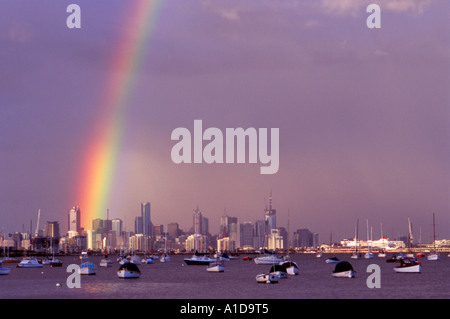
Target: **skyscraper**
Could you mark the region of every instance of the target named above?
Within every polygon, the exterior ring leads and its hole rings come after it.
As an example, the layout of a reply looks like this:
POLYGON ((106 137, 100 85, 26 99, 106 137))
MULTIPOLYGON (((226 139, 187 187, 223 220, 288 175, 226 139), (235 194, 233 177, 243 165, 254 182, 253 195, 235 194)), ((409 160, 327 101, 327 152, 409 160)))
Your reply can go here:
POLYGON ((142 203, 141 204, 142 229, 143 234, 151 237, 153 233, 153 226, 151 222, 151 209, 150 202, 144 202, 142 203))
POLYGON ((269 204, 268 208, 266 205, 265 214, 266 235, 270 234, 272 229, 276 229, 276 210, 272 208, 272 193, 271 191, 269 198, 269 204))
POLYGON ((68 216, 68 231, 74 232, 81 233, 81 214, 79 206, 75 206, 69 211, 68 216))

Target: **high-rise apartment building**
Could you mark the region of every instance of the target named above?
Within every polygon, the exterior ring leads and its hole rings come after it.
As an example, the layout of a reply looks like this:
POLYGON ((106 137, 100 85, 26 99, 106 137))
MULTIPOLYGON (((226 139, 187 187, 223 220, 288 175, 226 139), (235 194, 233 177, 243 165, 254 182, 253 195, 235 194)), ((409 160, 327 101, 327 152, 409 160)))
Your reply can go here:
POLYGON ((81 232, 81 214, 79 206, 75 206, 69 211, 68 216, 68 231, 71 232, 76 232, 80 234, 81 232))
POLYGON ((151 207, 150 202, 143 202, 142 204, 141 202, 141 207, 142 227, 142 233, 147 236, 152 236, 153 234, 153 226, 151 220, 151 207))

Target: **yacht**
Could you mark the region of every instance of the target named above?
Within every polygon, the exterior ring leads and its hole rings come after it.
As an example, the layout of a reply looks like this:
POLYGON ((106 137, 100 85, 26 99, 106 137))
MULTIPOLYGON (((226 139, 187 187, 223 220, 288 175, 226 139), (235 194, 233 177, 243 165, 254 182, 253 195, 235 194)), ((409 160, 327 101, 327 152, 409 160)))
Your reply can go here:
POLYGON ((370 259, 374 258, 374 255, 371 251, 370 242, 371 244, 372 238, 371 238, 369 243, 369 232, 368 219, 367 221, 367 235, 368 251, 365 253, 364 258, 366 259, 370 259))
POLYGON ((212 262, 208 265, 207 270, 209 272, 224 272, 224 266, 223 262, 217 261, 213 261, 215 262, 212 262))
POLYGON ((86 251, 82 251, 81 255, 79 257, 80 261, 83 261, 81 262, 88 260, 88 258, 89 258, 87 253, 86 251))
POLYGON ((280 257, 275 255, 274 253, 269 251, 266 249, 264 249, 264 255, 254 258, 254 262, 257 264, 263 264, 270 265, 279 264, 283 259, 280 255, 280 257))
POLYGON ((153 264, 154 262, 154 258, 150 256, 150 257, 143 258, 142 261, 141 259, 142 264, 153 264))
POLYGON ((287 274, 292 275, 298 275, 299 273, 299 269, 297 263, 292 261, 291 257, 288 255, 283 258, 283 262, 282 260, 279 264, 280 265, 286 269, 287 274))
POLYGON ((435 226, 435 215, 433 212, 433 231, 434 235, 433 246, 433 252, 432 250, 428 256, 427 254, 427 260, 433 261, 437 261, 440 260, 440 256, 438 252, 436 252, 436 248, 435 243, 436 243, 435 226))
POLYGON ((263 274, 265 273, 261 274, 257 274, 256 278, 257 283, 265 283, 269 284, 278 283, 279 279, 279 277, 274 273, 263 274))
POLYGON ((20 268, 39 268, 43 267, 43 264, 39 262, 36 258, 26 257, 24 257, 22 261, 15 267, 20 268))
POLYGON ((277 275, 280 279, 284 279, 289 277, 288 276, 287 271, 285 267, 281 265, 273 265, 270 270, 269 273, 277 275))
POLYGON ((339 261, 340 260, 336 257, 331 257, 326 259, 326 263, 338 263, 339 261))
POLYGON ((3 268, 1 262, 0 264, 0 275, 6 275, 10 273, 10 268, 4 267, 3 268))
POLYGON ((94 264, 87 261, 80 264, 79 274, 84 275, 94 275, 97 273, 97 269, 94 264))
POLYGON ((358 251, 358 236, 359 224, 359 220, 357 220, 357 225, 355 229, 355 250, 353 254, 351 255, 351 259, 361 259, 361 255, 358 251))
POLYGON ((54 258, 53 257, 50 261, 50 267, 62 267, 62 261, 58 259, 54 258))
POLYGON ((333 277, 342 278, 354 278, 355 276, 355 272, 353 269, 352 265, 346 261, 342 261, 338 263, 337 263, 335 267, 335 269, 332 273, 333 277))
POLYGON ((112 260, 109 259, 108 256, 105 255, 105 257, 101 259, 100 264, 99 262, 99 266, 104 267, 111 267, 113 263, 112 264, 112 260))
POLYGON ((139 278, 141 274, 140 270, 139 269, 136 264, 129 262, 125 262, 125 263, 121 265, 117 273, 118 277, 121 278, 139 278))
POLYGON ((200 254, 197 252, 190 258, 185 258, 184 261, 187 265, 209 265, 210 262, 214 262, 217 260, 214 258, 210 258, 209 256, 200 254))
POLYGON ((160 258, 160 260, 159 258, 160 262, 170 262, 170 256, 168 254, 164 253, 160 258))
POLYGON ((400 259, 400 265, 395 267, 394 266, 394 271, 401 273, 420 273, 421 271, 421 263, 416 260, 418 259, 407 257, 400 259))

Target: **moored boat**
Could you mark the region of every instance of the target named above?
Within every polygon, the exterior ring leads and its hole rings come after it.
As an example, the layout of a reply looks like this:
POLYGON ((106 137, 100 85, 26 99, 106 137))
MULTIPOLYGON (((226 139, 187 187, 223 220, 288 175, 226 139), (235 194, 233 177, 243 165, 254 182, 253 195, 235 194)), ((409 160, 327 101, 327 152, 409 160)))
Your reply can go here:
MULTIPOLYGON (((154 262, 154 258, 150 256, 148 257, 146 257, 141 260, 141 263, 144 264, 153 264, 154 262)), ((123 262, 122 263, 122 264, 126 262, 125 261, 123 262)))
POLYGON ((285 267, 281 265, 273 265, 268 273, 277 275, 280 279, 284 279, 288 277, 287 271, 285 267))
POLYGON ((336 257, 331 257, 326 259, 326 263, 338 263, 339 261, 340 260, 336 257))
POLYGON ((82 263, 81 263, 79 271, 80 276, 81 275, 94 275, 97 273, 97 269, 94 264, 87 261, 82 263))
POLYGON ((4 267, 3 268, 2 263, 0 263, 0 275, 6 275, 10 273, 10 268, 4 267))
POLYGON ((136 264, 129 262, 124 262, 126 263, 122 264, 117 272, 118 277, 121 278, 127 279, 128 278, 139 278, 141 274, 140 270, 139 269, 136 264))
POLYGON ((160 257, 159 261, 160 259, 160 262, 170 262, 170 256, 166 253, 165 253, 160 257))
POLYGON ((53 257, 50 261, 50 267, 62 267, 62 261, 58 259, 54 258, 53 257))
POLYGON ((43 267, 43 264, 39 262, 36 258, 26 257, 25 256, 21 262, 15 267, 20 268, 39 268, 43 267))
POLYGON ((342 262, 337 263, 335 267, 335 269, 332 273, 333 276, 339 278, 354 278, 355 276, 355 272, 352 266, 349 262, 345 261, 340 261, 342 262))
POLYGON ((395 267, 394 266, 394 271, 401 273, 420 273, 421 271, 421 263, 416 260, 415 258, 405 257, 400 260, 400 265, 395 267))
POLYGON ((257 284, 258 283, 265 283, 269 284, 278 283, 279 279, 279 278, 276 274, 272 273, 264 274, 264 273, 262 274, 258 274, 256 277, 257 284))
POLYGON ((104 256, 106 257, 102 258, 99 264, 99 266, 104 267, 111 267, 113 263, 112 260, 109 259, 108 256, 104 256))
POLYGON ((299 273, 299 269, 297 263, 290 261, 286 261, 279 264, 286 269, 286 273, 289 275, 298 275, 299 273))
POLYGON ((224 268, 225 268, 223 263, 219 261, 214 261, 216 262, 212 262, 208 265, 207 270, 209 272, 224 272, 224 268))
POLYGON ((5 257, 0 261, 3 263, 19 263, 20 261, 19 259, 11 257, 7 256, 9 257, 5 257))
POLYGON ((185 258, 184 261, 187 265, 209 265, 209 263, 214 262, 217 260, 215 258, 211 258, 208 256, 197 252, 190 258, 185 258))

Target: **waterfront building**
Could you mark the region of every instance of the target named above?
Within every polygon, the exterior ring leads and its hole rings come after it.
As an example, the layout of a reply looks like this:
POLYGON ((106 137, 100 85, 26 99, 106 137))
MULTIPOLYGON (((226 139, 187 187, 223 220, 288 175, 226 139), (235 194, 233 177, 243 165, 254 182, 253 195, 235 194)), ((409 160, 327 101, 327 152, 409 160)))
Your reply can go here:
POLYGON ((254 232, 255 228, 254 223, 250 222, 251 221, 247 221, 239 224, 240 235, 240 239, 238 247, 243 247, 248 246, 252 247, 254 244, 254 232))
POLYGON ((69 210, 68 217, 68 231, 75 232, 76 232, 81 235, 81 212, 79 207, 78 206, 74 206, 73 208, 69 210))
POLYGON ((153 235, 153 226, 151 220, 151 203, 149 202, 143 202, 142 204, 141 202, 141 207, 142 227, 142 234, 152 237, 153 235))
POLYGON ((283 236, 280 235, 280 233, 279 229, 272 229, 270 234, 268 237, 268 241, 267 248, 270 250, 282 249, 284 248, 283 244, 284 244, 283 236))

